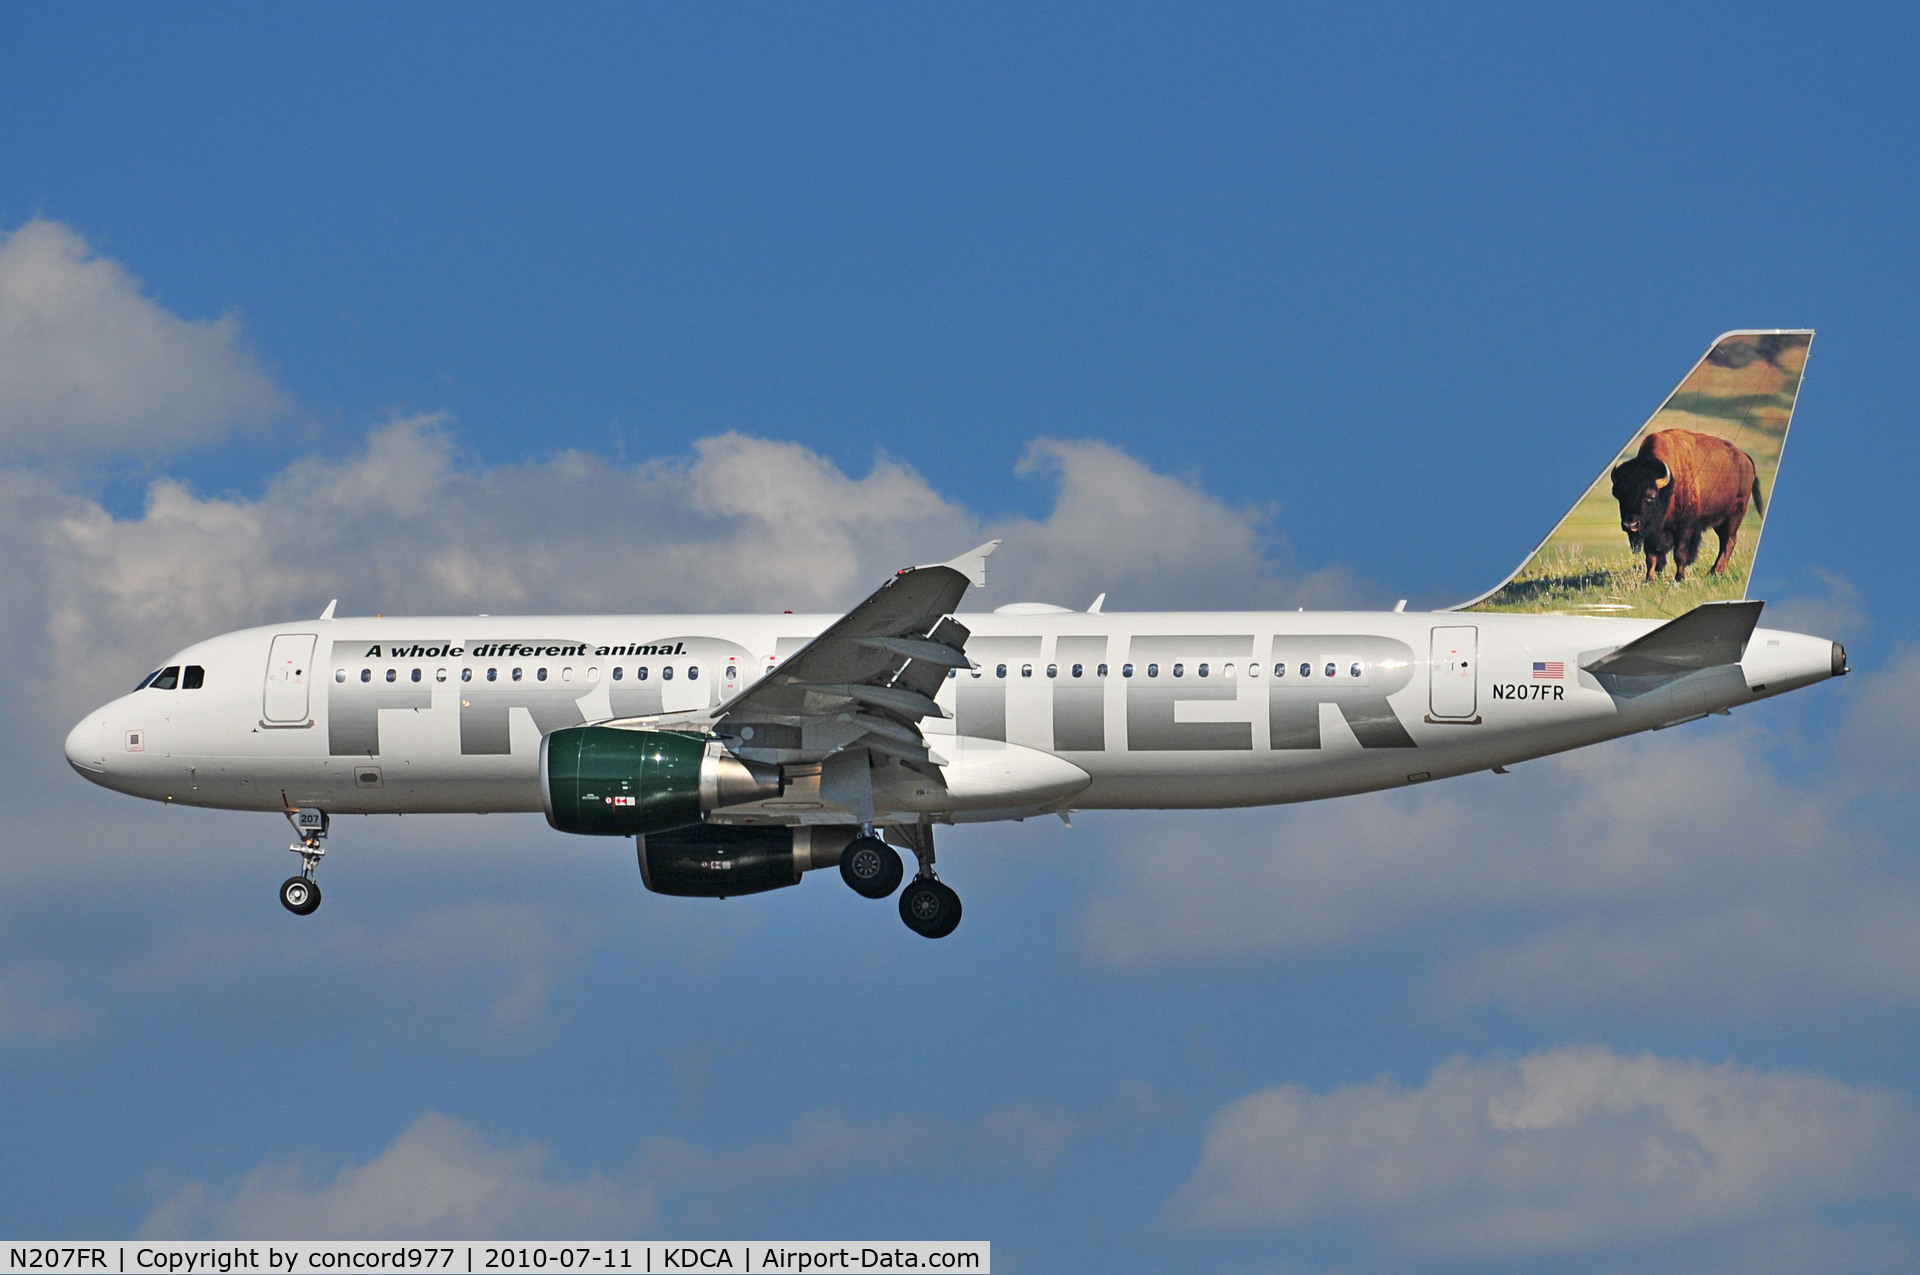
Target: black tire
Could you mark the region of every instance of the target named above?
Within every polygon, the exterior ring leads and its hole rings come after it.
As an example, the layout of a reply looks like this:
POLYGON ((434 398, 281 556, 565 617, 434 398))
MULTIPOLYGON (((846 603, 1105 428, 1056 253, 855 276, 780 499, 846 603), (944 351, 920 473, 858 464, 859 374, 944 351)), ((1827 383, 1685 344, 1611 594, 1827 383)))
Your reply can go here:
POLYGON ((297 915, 309 915, 317 909, 321 901, 321 892, 316 882, 310 881, 303 876, 295 876, 287 879, 280 888, 280 902, 291 912, 297 915))
POLYGON ((910 929, 924 937, 937 939, 951 934, 960 922, 962 911, 961 901, 956 892, 935 878, 918 877, 901 892, 899 908, 902 920, 910 929))
POLYGON ((862 836, 849 843, 842 853, 839 866, 843 880, 858 894, 871 899, 885 898, 897 889, 905 873, 899 853, 878 838, 862 836))

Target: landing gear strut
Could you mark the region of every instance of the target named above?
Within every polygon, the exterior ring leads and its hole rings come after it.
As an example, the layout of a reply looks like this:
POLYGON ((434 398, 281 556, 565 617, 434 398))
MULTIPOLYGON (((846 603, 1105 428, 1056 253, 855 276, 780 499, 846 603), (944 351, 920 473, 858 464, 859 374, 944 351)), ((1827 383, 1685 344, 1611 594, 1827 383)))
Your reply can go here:
POLYGON ((303 916, 311 914, 320 906, 322 894, 315 878, 318 864, 325 852, 320 843, 327 835, 329 820, 326 812, 313 808, 299 808, 285 811, 299 839, 289 850, 302 856, 302 868, 300 874, 287 879, 280 888, 280 902, 292 913, 303 916))
POLYGON ((937 877, 934 866, 935 858, 932 823, 925 821, 899 830, 917 857, 919 868, 914 878, 901 893, 899 907, 902 920, 914 932, 928 938, 942 938, 952 933, 961 920, 962 908, 958 894, 937 877))

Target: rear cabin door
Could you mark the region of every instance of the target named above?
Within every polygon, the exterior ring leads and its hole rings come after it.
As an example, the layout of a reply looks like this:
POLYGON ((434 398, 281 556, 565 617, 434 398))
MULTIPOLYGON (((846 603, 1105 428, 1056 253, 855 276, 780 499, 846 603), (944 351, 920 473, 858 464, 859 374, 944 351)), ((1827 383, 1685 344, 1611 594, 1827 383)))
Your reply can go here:
POLYGON ((268 722, 304 722, 308 717, 311 662, 317 636, 310 634, 284 634, 273 637, 265 683, 263 717, 268 722))
POLYGON ((1432 716, 1438 719, 1459 720, 1471 719, 1477 710, 1477 628, 1472 626, 1434 627, 1431 632, 1430 677, 1430 703, 1432 716))

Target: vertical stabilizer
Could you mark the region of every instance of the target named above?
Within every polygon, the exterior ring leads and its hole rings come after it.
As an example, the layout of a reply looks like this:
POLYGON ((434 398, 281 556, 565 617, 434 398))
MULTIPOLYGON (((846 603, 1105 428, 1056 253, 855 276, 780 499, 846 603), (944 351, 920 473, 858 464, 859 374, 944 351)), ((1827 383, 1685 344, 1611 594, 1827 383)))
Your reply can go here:
POLYGON ((1705 602, 1744 599, 1813 335, 1811 330, 1733 331, 1718 339, 1529 558, 1501 586, 1455 610, 1676 617, 1705 602))

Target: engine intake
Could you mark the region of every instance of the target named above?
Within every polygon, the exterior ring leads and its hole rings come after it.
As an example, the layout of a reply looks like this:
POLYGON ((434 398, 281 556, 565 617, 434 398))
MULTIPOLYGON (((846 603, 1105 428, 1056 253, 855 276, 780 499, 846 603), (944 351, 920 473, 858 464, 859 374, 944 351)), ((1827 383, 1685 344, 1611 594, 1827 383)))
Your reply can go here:
POLYGON ((626 836, 641 835, 697 824, 710 810, 780 795, 778 768, 739 760, 707 737, 687 732, 582 726, 552 732, 541 740, 540 779, 546 817, 554 829, 578 834, 626 836))

